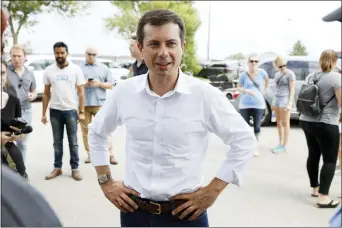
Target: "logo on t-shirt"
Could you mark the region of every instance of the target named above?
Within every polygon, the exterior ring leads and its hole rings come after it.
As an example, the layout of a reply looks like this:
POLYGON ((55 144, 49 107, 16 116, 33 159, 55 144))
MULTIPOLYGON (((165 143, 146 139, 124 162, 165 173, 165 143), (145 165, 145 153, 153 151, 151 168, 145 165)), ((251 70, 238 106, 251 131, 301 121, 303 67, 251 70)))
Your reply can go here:
POLYGON ((56 81, 68 81, 68 75, 56 75, 56 81))

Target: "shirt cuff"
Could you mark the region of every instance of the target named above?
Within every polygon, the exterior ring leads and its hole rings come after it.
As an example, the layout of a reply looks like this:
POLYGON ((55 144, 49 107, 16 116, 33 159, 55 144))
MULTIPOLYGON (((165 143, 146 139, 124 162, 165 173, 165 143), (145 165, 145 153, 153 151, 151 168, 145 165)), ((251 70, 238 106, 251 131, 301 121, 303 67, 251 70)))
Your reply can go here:
POLYGON ((239 187, 240 187, 241 182, 241 178, 239 176, 236 172, 235 170, 229 169, 223 165, 220 169, 216 177, 221 180, 227 183, 233 184, 239 187))
POLYGON ((91 163, 92 163, 94 167, 99 166, 104 166, 109 165, 109 150, 108 152, 100 151, 92 151, 91 149, 90 153, 90 157, 91 163))

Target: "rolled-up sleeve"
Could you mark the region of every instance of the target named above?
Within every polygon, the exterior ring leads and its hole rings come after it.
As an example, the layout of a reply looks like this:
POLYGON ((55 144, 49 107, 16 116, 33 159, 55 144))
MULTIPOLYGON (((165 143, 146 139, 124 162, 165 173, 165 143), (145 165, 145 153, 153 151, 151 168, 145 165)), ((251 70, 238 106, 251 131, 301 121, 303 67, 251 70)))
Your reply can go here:
POLYGON ((117 102, 118 98, 118 87, 114 87, 111 91, 104 104, 96 115, 93 121, 89 124, 88 129, 88 139, 90 154, 90 158, 93 166, 100 166, 109 165, 109 152, 110 136, 117 126, 122 125, 119 117, 118 104, 117 102))
POLYGON ((208 100, 209 118, 209 131, 210 131, 220 137, 226 145, 230 147, 226 154, 224 161, 218 172, 216 177, 228 183, 234 184, 238 186, 242 183, 242 177, 248 162, 252 157, 257 145, 256 138, 250 126, 245 121, 221 91, 215 91, 207 95, 208 100))

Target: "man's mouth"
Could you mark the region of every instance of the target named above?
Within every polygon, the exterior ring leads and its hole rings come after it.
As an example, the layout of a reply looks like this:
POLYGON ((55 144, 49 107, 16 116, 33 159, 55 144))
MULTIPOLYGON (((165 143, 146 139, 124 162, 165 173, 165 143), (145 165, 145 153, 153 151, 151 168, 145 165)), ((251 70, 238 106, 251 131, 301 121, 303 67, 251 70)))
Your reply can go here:
POLYGON ((167 66, 171 64, 170 62, 168 63, 157 63, 157 65, 162 66, 167 66))

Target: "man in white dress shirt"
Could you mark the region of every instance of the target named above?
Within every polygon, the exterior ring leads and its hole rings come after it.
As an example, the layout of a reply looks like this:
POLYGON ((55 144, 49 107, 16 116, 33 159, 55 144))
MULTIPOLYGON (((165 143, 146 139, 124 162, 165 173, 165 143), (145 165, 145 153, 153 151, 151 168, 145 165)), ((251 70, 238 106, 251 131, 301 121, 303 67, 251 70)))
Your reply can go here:
POLYGON ((91 160, 96 169, 98 176, 98 181, 105 195, 121 212, 121 227, 132 227, 141 226, 145 227, 156 226, 182 227, 189 226, 209 227, 206 211, 214 202, 228 184, 240 185, 243 173, 248 161, 252 156, 256 146, 256 139, 251 129, 234 108, 222 92, 208 84, 182 73, 179 68, 185 48, 185 25, 178 15, 168 10, 159 10, 147 11, 138 22, 137 35, 140 49, 149 71, 147 74, 132 78, 118 84, 111 93, 89 127, 89 143, 91 160), (202 165, 208 145, 208 133, 216 133, 230 148, 216 176, 207 186, 203 186, 202 165), (125 178, 123 182, 112 178, 109 166, 108 156, 110 135, 120 125, 125 125, 127 130, 125 178))

